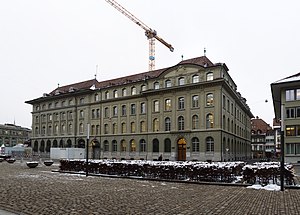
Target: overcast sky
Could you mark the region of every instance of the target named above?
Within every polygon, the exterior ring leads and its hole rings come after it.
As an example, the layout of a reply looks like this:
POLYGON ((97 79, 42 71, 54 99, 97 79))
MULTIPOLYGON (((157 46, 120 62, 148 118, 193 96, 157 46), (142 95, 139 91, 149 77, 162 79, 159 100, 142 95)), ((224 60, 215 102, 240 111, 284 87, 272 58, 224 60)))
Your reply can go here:
MULTIPOLYGON (((100 65, 97 77, 99 81, 148 71, 148 43, 143 30, 110 5, 104 0, 0 0, 0 124, 11 123, 31 128, 31 105, 25 104, 25 101, 41 97, 43 93, 47 93, 60 86, 92 79, 96 72, 96 65, 100 65)), ((300 72, 300 1, 296 0, 254 0, 248 1, 230 0, 116 0, 122 5, 150 27, 156 30, 158 34, 176 49, 173 53, 157 41, 156 46, 156 69, 172 66, 180 62, 182 54, 185 59, 202 56, 205 47, 207 57, 214 63, 223 62, 228 66, 230 75, 238 86, 238 90, 246 99, 254 115, 259 117, 271 124, 274 116, 271 93, 270 84, 284 77, 300 72), (263 102, 267 99, 268 103, 263 102)))

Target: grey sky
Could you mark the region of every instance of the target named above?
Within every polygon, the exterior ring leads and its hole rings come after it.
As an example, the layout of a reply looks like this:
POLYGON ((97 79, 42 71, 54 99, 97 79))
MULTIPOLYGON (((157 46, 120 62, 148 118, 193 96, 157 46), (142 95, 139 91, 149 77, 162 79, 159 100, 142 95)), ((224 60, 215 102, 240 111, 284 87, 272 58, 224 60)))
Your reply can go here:
MULTIPOLYGON (((27 127, 31 127, 31 106, 23 102, 37 98, 55 89, 59 82, 61 86, 94 78, 97 63, 99 67, 97 78, 99 81, 147 71, 148 67, 148 42, 144 34, 143 30, 103 0, 0 0, 0 124, 11 123, 15 120, 16 124, 27 127)), ((270 84, 284 77, 300 72, 299 49, 300 51, 300 2, 296 0, 281 1, 277 0, 254 0, 250 1, 232 0, 150 0, 116 0, 122 5, 149 26, 157 31, 158 35, 173 45, 175 49, 173 53, 157 41, 156 46, 156 69, 176 65, 184 55, 184 59, 202 56, 204 47, 207 51, 207 56, 213 63, 222 62, 228 66, 230 74, 238 87, 238 91, 245 97, 254 115, 263 118, 267 123, 271 123, 274 115, 271 99, 270 84), (265 103, 266 98, 269 102, 265 103)))

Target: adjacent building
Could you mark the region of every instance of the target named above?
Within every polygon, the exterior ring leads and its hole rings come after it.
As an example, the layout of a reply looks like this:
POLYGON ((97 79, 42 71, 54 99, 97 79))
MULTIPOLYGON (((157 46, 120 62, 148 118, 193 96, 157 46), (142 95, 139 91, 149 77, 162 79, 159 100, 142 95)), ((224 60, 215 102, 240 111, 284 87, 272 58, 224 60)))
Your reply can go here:
POLYGON ((1 125, 0 123, 0 146, 2 146, 4 144, 5 147, 12 147, 17 145, 18 144, 29 144, 30 139, 31 135, 31 129, 30 129, 13 124, 7 124, 1 125))
POLYGON ((295 163, 300 162, 300 73, 290 76, 275 82, 271 84, 272 95, 273 99, 274 110, 276 119, 281 120, 281 128, 284 132, 284 151, 285 161, 288 162, 295 163))
POLYGON ((166 68, 100 82, 94 79, 59 87, 41 97, 25 102, 32 105, 32 144, 34 151, 49 152, 51 147, 77 147, 82 148, 86 147, 87 137, 89 132, 89 141, 88 145, 91 158, 140 159, 156 160, 161 155, 164 160, 193 160, 210 161, 243 160, 251 157, 251 120, 253 116, 246 101, 237 90, 237 86, 230 76, 226 64, 222 63, 213 63, 205 56, 181 61, 176 65, 166 68))
POLYGON ((252 157, 255 158, 269 158, 274 157, 275 151, 274 134, 272 129, 269 124, 268 124, 262 119, 258 117, 251 119, 251 124, 252 128, 251 132, 252 146, 252 157))

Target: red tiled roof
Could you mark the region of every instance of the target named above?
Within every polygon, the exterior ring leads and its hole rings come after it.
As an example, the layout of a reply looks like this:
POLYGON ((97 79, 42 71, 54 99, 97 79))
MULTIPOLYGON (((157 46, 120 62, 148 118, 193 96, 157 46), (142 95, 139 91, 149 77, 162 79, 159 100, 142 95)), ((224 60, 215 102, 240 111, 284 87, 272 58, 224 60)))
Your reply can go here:
POLYGON ((207 67, 205 66, 214 66, 214 64, 205 56, 200 56, 202 57, 198 57, 194 58, 181 61, 179 64, 194 64, 203 66, 207 67))
MULTIPOLYGON (((95 79, 90 80, 72 84, 60 87, 57 88, 50 93, 50 95, 54 95, 57 93, 55 92, 64 93, 69 92, 70 88, 72 88, 75 90, 90 89, 94 84, 96 88, 103 88, 115 85, 121 85, 126 83, 135 82, 147 79, 155 78, 162 74, 165 71, 170 68, 174 67, 174 66, 166 68, 137 74, 127 76, 109 80, 99 82, 95 79)), ((198 57, 181 61, 176 65, 175 66, 179 65, 188 64, 201 65, 199 66, 208 67, 216 65, 214 64, 205 56, 200 56, 202 57, 198 57)))

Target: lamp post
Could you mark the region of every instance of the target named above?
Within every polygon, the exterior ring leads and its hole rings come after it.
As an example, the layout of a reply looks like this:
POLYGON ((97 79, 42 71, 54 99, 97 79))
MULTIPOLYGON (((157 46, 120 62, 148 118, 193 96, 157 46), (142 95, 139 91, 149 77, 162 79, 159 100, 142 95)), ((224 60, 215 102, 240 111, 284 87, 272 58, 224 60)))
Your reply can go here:
POLYGON ((284 175, 285 171, 284 162, 284 126, 283 119, 284 111, 283 104, 281 104, 281 124, 280 141, 280 145, 281 143, 280 147, 281 151, 280 154, 281 158, 280 163, 280 183, 281 191, 284 191, 284 175))
POLYGON ((88 177, 88 158, 89 152, 88 154, 89 136, 90 125, 88 122, 87 127, 87 136, 86 151, 86 177, 88 177))

